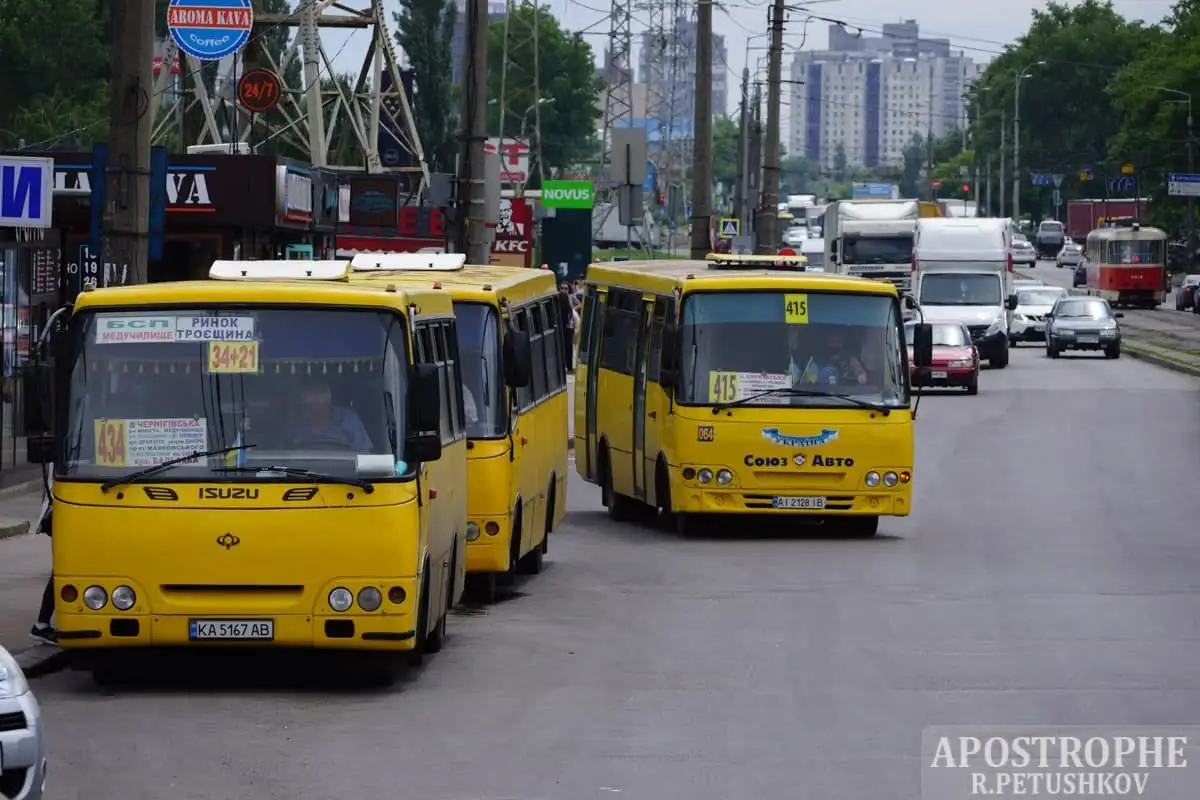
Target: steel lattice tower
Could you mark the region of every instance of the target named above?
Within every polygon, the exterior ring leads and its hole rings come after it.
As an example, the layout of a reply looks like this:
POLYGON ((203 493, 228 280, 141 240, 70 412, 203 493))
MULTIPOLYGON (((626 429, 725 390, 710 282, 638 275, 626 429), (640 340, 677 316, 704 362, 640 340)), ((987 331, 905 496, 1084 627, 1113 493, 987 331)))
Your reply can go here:
POLYGON ((502 70, 499 97, 494 100, 498 105, 496 136, 501 139, 515 137, 505 132, 516 128, 515 140, 530 144, 530 176, 536 171, 539 187, 544 175, 541 148, 541 107, 544 102, 540 90, 540 55, 539 32, 541 17, 541 8, 538 1, 523 0, 519 3, 508 0, 503 25, 502 70), (514 61, 510 54, 519 52, 527 47, 533 49, 532 75, 526 67, 514 61), (527 18, 524 12, 527 8, 529 13, 527 18))
POLYGON ((629 0, 612 0, 610 15, 610 27, 608 46, 604 58, 604 77, 608 84, 604 103, 601 162, 602 175, 611 161, 612 139, 611 130, 616 127, 632 126, 633 113, 632 102, 632 52, 631 7, 629 0))
MULTIPOLYGON (((279 109, 287 124, 268 134, 307 152, 312 165, 361 169, 363 165, 329 165, 330 146, 338 132, 349 129, 365 154, 368 172, 385 172, 378 145, 381 126, 397 133, 402 145, 417 166, 395 170, 418 173, 427 186, 430 172, 414 122, 409 97, 404 93, 400 61, 384 0, 369 0, 369 6, 357 12, 334 0, 300 0, 294 10, 285 14, 256 14, 254 39, 265 29, 278 26, 298 29, 279 60, 263 50, 267 65, 285 82, 279 109), (323 29, 367 35, 368 46, 354 85, 348 92, 334 78, 333 56, 322 43, 323 29), (302 66, 298 85, 287 85, 286 75, 297 60, 302 66)), ((253 118, 236 107, 235 88, 241 68, 240 57, 216 67, 215 95, 210 94, 201 61, 181 54, 168 36, 161 69, 155 81, 151 112, 155 119, 154 139, 160 142, 169 136, 173 120, 161 112, 161 99, 168 91, 171 70, 166 67, 179 59, 176 92, 185 97, 176 112, 199 107, 204 121, 197 140, 182 144, 242 147, 241 142, 254 142, 253 118)))

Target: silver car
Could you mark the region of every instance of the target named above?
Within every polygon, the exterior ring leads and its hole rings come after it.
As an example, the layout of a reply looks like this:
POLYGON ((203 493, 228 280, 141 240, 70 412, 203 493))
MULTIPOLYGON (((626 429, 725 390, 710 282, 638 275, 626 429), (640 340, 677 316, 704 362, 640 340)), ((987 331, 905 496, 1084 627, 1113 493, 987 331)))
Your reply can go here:
POLYGON ((1047 318, 1045 335, 1047 357, 1056 359, 1063 351, 1072 350, 1102 351, 1108 359, 1118 359, 1121 351, 1121 330, 1117 320, 1123 317, 1122 313, 1114 313, 1106 300, 1095 297, 1069 297, 1058 300, 1047 318))
POLYGON ((1056 258, 1056 265, 1059 269, 1065 266, 1078 266, 1084 262, 1084 256, 1083 249, 1080 245, 1069 243, 1063 246, 1056 258))
POLYGON ((19 665, 7 650, 0 646, 0 797, 12 800, 40 800, 43 795, 47 769, 47 760, 39 706, 19 665))
POLYGON ((1045 338, 1046 316, 1058 300, 1068 296, 1068 291, 1060 287, 1040 286, 1036 287, 1020 287, 1015 291, 1016 307, 1009 312, 1009 339, 1011 347, 1017 347, 1021 341, 1041 341, 1045 338))
POLYGON ((1011 247, 1012 260, 1014 264, 1036 265, 1037 259, 1037 255, 1033 245, 1026 240, 1014 238, 1011 247))

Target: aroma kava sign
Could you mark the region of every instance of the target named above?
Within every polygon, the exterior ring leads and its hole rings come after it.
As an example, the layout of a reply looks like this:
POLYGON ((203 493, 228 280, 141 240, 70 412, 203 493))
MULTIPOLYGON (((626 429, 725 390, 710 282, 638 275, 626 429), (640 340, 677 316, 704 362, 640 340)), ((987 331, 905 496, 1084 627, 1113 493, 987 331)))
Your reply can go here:
POLYGON ((588 181, 546 181, 542 189, 541 202, 543 207, 548 208, 575 209, 592 209, 594 202, 594 193, 593 184, 588 181))

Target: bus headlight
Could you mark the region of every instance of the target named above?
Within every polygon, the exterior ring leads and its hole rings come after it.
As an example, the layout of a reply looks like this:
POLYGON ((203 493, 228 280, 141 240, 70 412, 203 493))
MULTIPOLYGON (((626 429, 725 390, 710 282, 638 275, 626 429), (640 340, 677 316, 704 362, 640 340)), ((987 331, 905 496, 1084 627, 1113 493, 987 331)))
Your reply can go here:
POLYGON ((899 476, 894 472, 889 471, 883 474, 883 481, 884 485, 890 488, 896 486, 899 481, 899 476))
POLYGON ((100 610, 107 604, 108 598, 107 593, 101 586, 88 586, 83 595, 85 605, 92 610, 100 610))
POLYGON ((472 522, 468 522, 466 530, 466 542, 473 542, 479 539, 480 535, 480 529, 477 523, 472 522))
POLYGON ((727 486, 733 482, 733 475, 731 471, 727 469, 721 469, 716 474, 716 480, 719 486, 727 486))
POLYGON ((707 484, 712 482, 714 477, 712 470, 707 468, 702 468, 697 473, 697 481, 702 484, 707 484))
POLYGON ((330 592, 328 599, 329 606, 336 612, 346 612, 352 605, 354 599, 352 593, 347 589, 342 587, 338 587, 330 592))
POLYGON ((132 608, 136 602, 136 595, 132 588, 122 584, 114 589, 112 595, 112 603, 114 607, 121 611, 126 611, 132 608))
POLYGON ((881 478, 878 472, 870 471, 865 476, 865 482, 868 487, 876 487, 880 484, 881 478))
POLYGON ((376 587, 366 587, 358 592, 357 603, 361 609, 368 612, 373 612, 380 608, 382 601, 382 594, 376 587))

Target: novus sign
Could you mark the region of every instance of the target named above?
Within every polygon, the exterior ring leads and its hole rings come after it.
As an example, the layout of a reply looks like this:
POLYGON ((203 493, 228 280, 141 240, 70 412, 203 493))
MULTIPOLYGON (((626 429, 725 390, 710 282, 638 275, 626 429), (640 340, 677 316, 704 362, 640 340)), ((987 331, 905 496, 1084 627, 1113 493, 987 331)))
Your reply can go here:
POLYGON ((37 158, 0 156, 0 227, 20 227, 46 229, 52 227, 52 214, 54 179, 54 162, 52 158, 37 158))
POLYGON ((541 201, 543 207, 548 208, 575 209, 593 209, 594 199, 593 184, 589 181, 546 181, 542 188, 541 201))

